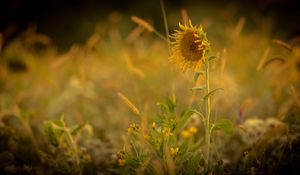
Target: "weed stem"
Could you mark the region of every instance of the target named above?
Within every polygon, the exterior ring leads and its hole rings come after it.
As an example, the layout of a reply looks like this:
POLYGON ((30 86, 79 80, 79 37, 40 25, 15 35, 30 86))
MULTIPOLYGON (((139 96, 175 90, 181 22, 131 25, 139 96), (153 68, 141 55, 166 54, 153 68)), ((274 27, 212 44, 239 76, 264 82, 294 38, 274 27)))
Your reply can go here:
POLYGON ((166 42, 167 40, 169 51, 170 49, 170 45, 169 36, 169 32, 167 18, 165 9, 163 0, 160 0, 161 7, 163 16, 165 30, 166 36, 166 42))
POLYGON ((154 28, 154 32, 153 30, 154 34, 155 34, 163 40, 167 42, 169 45, 169 43, 168 39, 164 36, 162 35, 164 34, 162 34, 156 30, 154 28))
POLYGON ((68 140, 69 140, 69 144, 71 147, 75 157, 76 166, 80 166, 80 162, 78 154, 78 149, 76 143, 73 138, 70 132, 70 131, 65 128, 65 133, 68 140))

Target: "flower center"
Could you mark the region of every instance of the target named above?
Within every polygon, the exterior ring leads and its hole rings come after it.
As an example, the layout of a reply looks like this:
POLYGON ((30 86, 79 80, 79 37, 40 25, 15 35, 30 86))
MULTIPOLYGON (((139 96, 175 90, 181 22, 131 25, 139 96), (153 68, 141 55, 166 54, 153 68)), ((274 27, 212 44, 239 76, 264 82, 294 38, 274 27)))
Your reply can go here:
POLYGON ((203 50, 198 50, 198 44, 195 43, 196 40, 199 40, 194 36, 194 32, 190 31, 187 31, 183 36, 180 42, 180 47, 182 55, 186 60, 195 61, 202 59, 203 54, 203 50))

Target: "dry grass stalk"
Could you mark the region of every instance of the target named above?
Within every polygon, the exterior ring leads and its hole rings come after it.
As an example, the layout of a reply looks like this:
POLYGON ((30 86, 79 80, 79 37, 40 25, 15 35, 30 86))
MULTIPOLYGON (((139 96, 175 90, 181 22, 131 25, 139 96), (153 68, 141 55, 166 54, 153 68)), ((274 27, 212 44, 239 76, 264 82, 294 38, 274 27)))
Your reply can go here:
POLYGON ((120 92, 117 93, 117 94, 122 101, 129 107, 132 111, 133 112, 137 115, 140 115, 140 111, 138 109, 125 95, 120 92))
POLYGON ((266 60, 268 55, 269 55, 270 48, 267 48, 264 53, 259 62, 256 68, 257 71, 260 71, 262 68, 266 60))
POLYGON ((154 32, 154 30, 153 26, 149 24, 149 23, 142 19, 136 16, 132 16, 131 19, 132 21, 147 29, 149 32, 154 32))

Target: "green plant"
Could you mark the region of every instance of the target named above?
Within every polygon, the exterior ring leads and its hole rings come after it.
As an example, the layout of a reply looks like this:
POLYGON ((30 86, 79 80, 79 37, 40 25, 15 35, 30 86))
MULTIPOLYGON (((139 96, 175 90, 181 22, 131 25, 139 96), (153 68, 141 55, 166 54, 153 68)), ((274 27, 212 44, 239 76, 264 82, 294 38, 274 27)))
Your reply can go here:
POLYGON ((178 114, 175 110, 176 105, 174 100, 167 98, 166 103, 159 103, 160 110, 160 114, 158 114, 157 119, 148 125, 133 123, 128 127, 128 143, 125 144, 122 150, 118 152, 118 166, 111 171, 121 174, 137 174, 141 173, 148 174, 164 174, 168 173, 173 174, 184 173, 193 174, 199 170, 198 166, 203 157, 202 151, 198 149, 199 145, 203 142, 203 139, 198 139, 200 136, 197 127, 188 122, 191 115, 196 113, 192 110, 188 110, 178 114))
MULTIPOLYGON (((118 159, 118 165, 110 171, 120 174, 197 174, 206 172, 204 166, 206 162, 205 151, 202 151, 201 147, 205 142, 205 135, 201 131, 200 124, 194 121, 195 118, 204 117, 198 110, 191 108, 179 113, 176 110, 176 103, 175 98, 167 98, 165 103, 158 103, 160 111, 155 120, 152 120, 151 124, 146 124, 142 121, 146 120, 144 115, 140 113, 136 113, 142 118, 140 123, 131 123, 127 131, 128 135, 128 139, 125 143, 124 147, 117 153, 118 159)), ((215 124, 211 124, 210 131, 211 132, 218 129, 222 129, 227 132, 232 132, 233 128, 231 122, 227 120, 220 120, 215 124)), ((133 108, 131 101, 129 107, 133 108)))
POLYGON ((69 127, 68 128, 64 120, 63 114, 58 120, 49 121, 45 121, 43 126, 44 132, 52 146, 52 153, 48 154, 42 151, 39 152, 40 157, 43 162, 54 168, 57 173, 70 174, 82 174, 85 165, 91 162, 91 157, 84 148, 79 146, 77 142, 78 135, 79 135, 86 125, 86 123, 69 127))

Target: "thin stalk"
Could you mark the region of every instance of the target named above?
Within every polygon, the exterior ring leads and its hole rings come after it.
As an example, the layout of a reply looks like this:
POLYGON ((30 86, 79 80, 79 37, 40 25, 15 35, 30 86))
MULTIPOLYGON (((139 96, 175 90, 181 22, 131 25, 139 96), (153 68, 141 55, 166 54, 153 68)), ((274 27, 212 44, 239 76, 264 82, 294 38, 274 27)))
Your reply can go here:
POLYGON ((80 162, 78 154, 78 149, 76 144, 70 132, 65 128, 65 133, 67 138, 69 142, 69 144, 71 147, 75 157, 76 165, 79 166, 80 162))
MULTIPOLYGON (((211 137, 210 126, 210 115, 211 111, 210 100, 210 96, 208 96, 208 98, 206 100, 206 129, 205 133, 206 147, 206 171, 210 170, 209 169, 210 150, 210 141, 211 137)), ((206 76, 206 86, 207 94, 209 94, 210 90, 210 84, 209 67, 209 60, 207 59, 205 60, 206 76)))
POLYGON ((153 30, 154 34, 155 34, 163 40, 167 42, 168 44, 169 42, 169 40, 164 36, 162 35, 164 34, 162 34, 156 30, 153 30))
POLYGON ((160 0, 161 7, 163 16, 165 30, 167 42, 168 42, 168 47, 170 51, 170 46, 169 33, 168 24, 167 20, 166 13, 163 0, 160 0))

